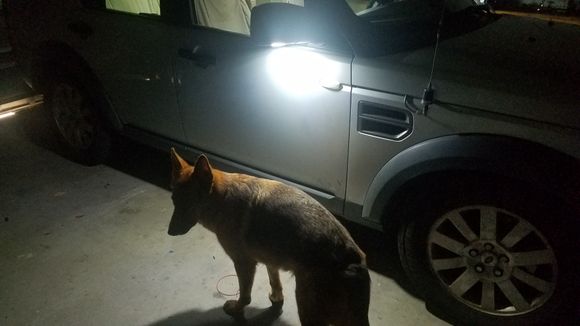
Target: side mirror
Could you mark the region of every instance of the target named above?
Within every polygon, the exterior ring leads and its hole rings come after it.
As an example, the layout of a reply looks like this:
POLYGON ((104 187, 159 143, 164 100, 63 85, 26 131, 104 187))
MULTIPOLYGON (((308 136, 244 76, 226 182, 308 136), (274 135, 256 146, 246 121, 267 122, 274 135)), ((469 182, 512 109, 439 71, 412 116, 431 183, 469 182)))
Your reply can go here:
POLYGON ((309 42, 307 32, 305 25, 308 21, 306 8, 285 3, 267 3, 255 7, 252 11, 250 36, 257 42, 262 45, 269 45, 275 43, 283 43, 287 44, 305 42, 309 42))
POLYGON ((317 14, 315 10, 295 5, 284 3, 267 3, 255 7, 252 11, 251 22, 250 36, 258 45, 269 46, 273 44, 308 44, 316 47, 347 48, 348 44, 343 38, 339 27, 340 22, 336 21, 332 22, 328 18, 317 14))

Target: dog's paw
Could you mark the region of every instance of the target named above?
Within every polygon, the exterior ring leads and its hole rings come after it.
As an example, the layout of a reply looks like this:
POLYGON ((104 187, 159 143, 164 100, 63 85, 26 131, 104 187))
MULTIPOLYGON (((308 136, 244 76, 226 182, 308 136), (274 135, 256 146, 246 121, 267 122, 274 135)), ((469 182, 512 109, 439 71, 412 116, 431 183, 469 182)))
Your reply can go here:
POLYGON ((269 300, 271 301, 272 305, 272 307, 281 309, 280 308, 283 306, 284 301, 284 297, 282 293, 273 293, 269 295, 269 300))
POLYGON ((277 292, 279 293, 271 293, 269 296, 269 298, 272 303, 273 304, 281 302, 285 301, 284 300, 284 296, 282 292, 277 292))
POLYGON ((282 301, 274 302, 272 300, 272 305, 269 309, 273 311, 277 311, 279 315, 280 314, 282 313, 282 308, 284 303, 283 299, 282 301))
POLYGON ((282 293, 275 294, 273 293, 269 295, 269 299, 270 299, 272 305, 270 309, 275 311, 282 312, 282 307, 284 303, 284 297, 282 293))
POLYGON ((243 317, 244 307, 244 305, 242 305, 236 300, 227 300, 223 306, 223 308, 224 312, 229 315, 236 318, 243 317))

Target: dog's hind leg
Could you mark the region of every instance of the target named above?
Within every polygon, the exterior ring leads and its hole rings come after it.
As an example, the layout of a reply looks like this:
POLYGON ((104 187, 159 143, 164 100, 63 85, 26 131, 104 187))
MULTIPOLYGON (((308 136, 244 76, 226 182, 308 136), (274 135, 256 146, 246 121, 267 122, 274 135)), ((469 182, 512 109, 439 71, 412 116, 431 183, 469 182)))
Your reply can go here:
MULTIPOLYGON (((343 271, 341 283, 345 290, 347 299, 346 301, 349 309, 345 310, 347 314, 341 318, 345 322, 344 325, 355 326, 369 326, 368 314, 370 299, 370 284, 371 280, 367 267, 360 264, 351 264, 343 271)), ((337 323, 337 325, 342 325, 344 324, 337 323)))
POLYGON ((299 318, 302 326, 326 326, 330 324, 327 319, 326 313, 327 312, 320 308, 325 308, 324 303, 320 301, 324 299, 324 295, 321 291, 320 284, 317 278, 313 277, 307 272, 303 272, 295 271, 296 287, 296 298, 299 318))
POLYGON ((271 287, 271 293, 269 297, 270 301, 272 302, 272 306, 279 309, 281 308, 284 302, 284 298, 282 285, 280 279, 279 272, 278 268, 273 267, 266 265, 267 269, 271 287))
POLYGON ((231 316, 238 317, 243 314, 243 308, 251 303, 251 294, 256 268, 256 262, 252 260, 237 260, 233 262, 237 274, 239 286, 239 299, 226 301, 223 308, 226 313, 231 316))

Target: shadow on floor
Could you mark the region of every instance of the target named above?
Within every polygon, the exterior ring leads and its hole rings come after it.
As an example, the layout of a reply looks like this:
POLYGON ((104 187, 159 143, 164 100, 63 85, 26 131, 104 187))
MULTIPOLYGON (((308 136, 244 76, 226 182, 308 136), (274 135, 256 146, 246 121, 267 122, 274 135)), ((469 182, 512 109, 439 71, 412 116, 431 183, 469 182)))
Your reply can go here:
POLYGON ((282 320, 279 320, 280 314, 279 310, 270 308, 266 309, 251 308, 246 308, 245 316, 248 316, 246 320, 236 320, 226 315, 221 308, 216 308, 206 311, 192 310, 176 314, 150 324, 150 326, 233 326, 265 326, 272 325, 281 326, 292 325, 282 320))
POLYGON ((399 258, 398 247, 396 238, 389 238, 381 232, 361 225, 354 222, 338 218, 341 222, 349 231, 355 241, 367 255, 367 264, 372 271, 392 279, 409 294, 417 298, 421 298, 420 294, 412 286, 404 271, 399 258))
POLYGON ((117 170, 169 191, 171 178, 171 167, 170 156, 168 152, 165 152, 122 138, 117 139, 111 156, 107 165, 117 170))

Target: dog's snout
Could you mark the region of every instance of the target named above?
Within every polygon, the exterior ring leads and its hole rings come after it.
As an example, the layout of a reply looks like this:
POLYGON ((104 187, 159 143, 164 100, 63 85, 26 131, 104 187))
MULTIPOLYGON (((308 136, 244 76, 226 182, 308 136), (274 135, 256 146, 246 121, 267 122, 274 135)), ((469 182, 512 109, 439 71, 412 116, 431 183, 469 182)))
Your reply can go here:
POLYGON ((179 233, 175 231, 177 230, 171 230, 173 229, 169 228, 167 234, 168 232, 168 235, 173 236, 182 235, 179 233))
POLYGON ((177 236, 185 234, 197 223, 193 218, 189 218, 189 219, 184 216, 183 212, 174 211, 168 229, 168 235, 173 236, 177 236))
POLYGON ((175 216, 173 216, 169 225, 167 233, 171 236, 175 236, 182 235, 186 233, 188 229, 187 229, 180 223, 177 222, 175 216))
POLYGON ((181 226, 182 227, 178 227, 172 226, 171 223, 168 229, 168 235, 173 236, 177 236, 182 235, 188 232, 190 228, 181 226))

